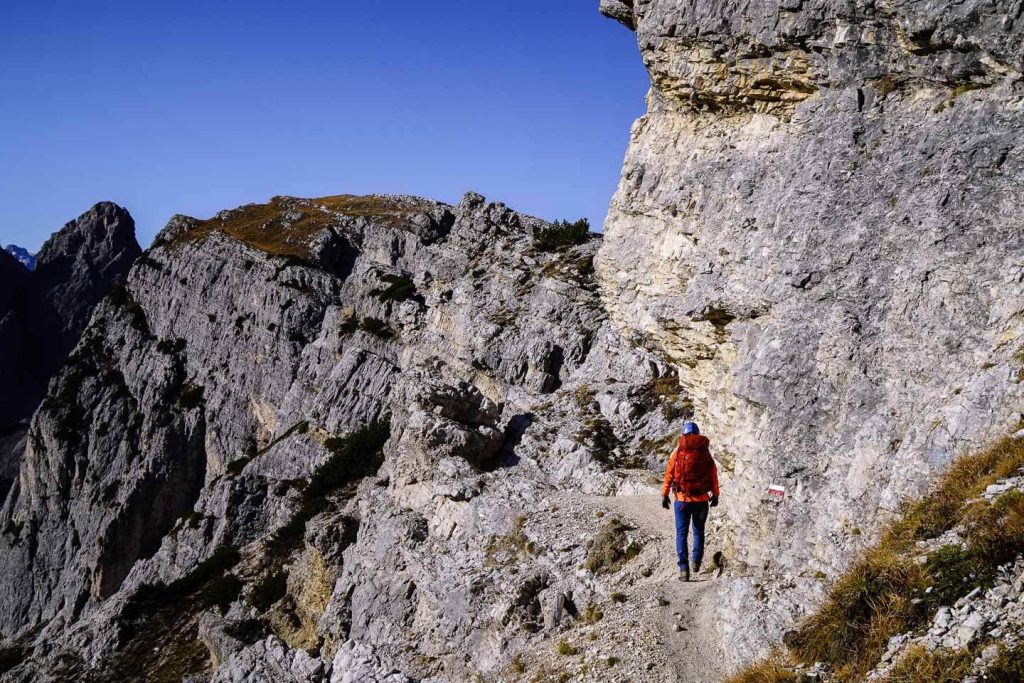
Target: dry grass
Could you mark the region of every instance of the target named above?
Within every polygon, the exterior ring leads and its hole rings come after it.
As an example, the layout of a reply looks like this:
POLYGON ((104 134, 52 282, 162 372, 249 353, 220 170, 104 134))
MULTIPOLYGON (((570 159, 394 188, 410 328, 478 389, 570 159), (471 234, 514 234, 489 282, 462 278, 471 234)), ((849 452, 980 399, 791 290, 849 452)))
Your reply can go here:
POLYGON ((327 227, 337 222, 337 216, 360 217, 391 227, 398 227, 413 214, 428 210, 431 204, 380 195, 361 196, 349 195, 336 195, 312 199, 274 197, 266 204, 249 204, 197 223, 194 227, 177 238, 178 243, 202 240, 214 233, 226 234, 269 254, 304 259, 309 258, 309 249, 314 237, 327 227))
MULTIPOLYGON (((979 453, 961 458, 940 478, 933 492, 922 499, 907 505, 900 520, 887 529, 879 542, 834 583, 823 606, 785 640, 790 652, 804 664, 819 661, 828 664, 839 680, 859 680, 876 664, 890 637, 926 625, 941 605, 953 602, 975 586, 989 583, 1000 565, 1013 560, 1024 548, 1024 493, 1009 492, 992 503, 984 501, 967 502, 978 498, 988 485, 1016 474, 1024 465, 1024 442, 1006 438, 979 453), (958 525, 965 529, 966 550, 946 549, 935 553, 924 566, 913 562, 916 541, 933 538, 958 525), (974 574, 970 582, 962 582, 963 575, 974 574)), ((789 680, 785 678, 744 678, 748 672, 763 672, 781 666, 763 661, 741 672, 734 681, 789 680)), ((893 678, 898 681, 946 679, 893 678)), ((940 656, 933 665, 949 664, 940 656)))
POLYGON ((819 611, 808 620, 786 644, 804 662, 823 661, 832 664, 837 671, 852 674, 869 670, 884 649, 889 638, 902 630, 914 617, 915 607, 910 600, 926 587, 927 581, 923 568, 913 563, 907 555, 894 552, 889 546, 879 546, 868 551, 867 555, 838 580, 832 588, 829 598, 819 611))
POLYGON ((990 668, 985 672, 985 680, 989 683, 1018 683, 1024 680, 1024 645, 1019 645, 1013 649, 1002 647, 996 660, 990 668))
POLYGON ((802 678, 793 671, 786 667, 786 663, 781 653, 775 652, 766 658, 750 665, 731 677, 727 679, 726 683, 798 683, 802 678))
POLYGON ((968 650, 952 650, 940 648, 930 652, 921 646, 914 646, 894 666, 885 680, 886 683, 958 683, 969 673, 974 657, 968 650))

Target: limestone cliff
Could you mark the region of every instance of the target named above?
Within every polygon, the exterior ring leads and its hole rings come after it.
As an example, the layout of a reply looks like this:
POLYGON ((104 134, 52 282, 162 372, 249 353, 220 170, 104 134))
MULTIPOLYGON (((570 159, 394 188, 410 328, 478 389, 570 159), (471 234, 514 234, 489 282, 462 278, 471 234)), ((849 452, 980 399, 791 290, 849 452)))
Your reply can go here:
POLYGON ((47 383, 77 342, 95 306, 116 284, 120 283, 141 251, 135 237, 133 220, 125 209, 105 201, 96 205, 52 235, 34 259, 33 268, 26 268, 5 249, 0 256, 0 498, 4 495, 17 469, 23 447, 25 421, 34 412, 46 391, 47 383))
MULTIPOLYGON (((549 646, 551 635, 583 621, 586 605, 606 601, 609 578, 580 568, 602 520, 580 508, 583 495, 651 489, 647 474, 687 406, 674 375, 656 354, 632 347, 611 329, 599 303, 591 263, 601 240, 596 234, 549 252, 534 245, 554 227, 471 194, 456 207, 412 197, 277 198, 201 220, 176 216, 132 269, 125 284, 103 301, 31 423, 24 464, 0 515, 0 621, 9 680, 177 680, 186 675, 208 680, 372 680, 395 669, 415 679, 455 680, 508 669, 512 656, 549 646)), ((607 551, 617 568, 639 554, 640 537, 617 527, 607 551)), ((649 647, 630 666, 663 667, 649 647)))
POLYGON ((728 472, 723 498, 729 519, 729 551, 737 574, 724 591, 723 626, 728 653, 735 662, 765 649, 820 599, 824 578, 840 570, 905 497, 921 492, 954 457, 1015 428, 1024 406, 1021 372, 1024 325, 1024 211, 1021 207, 1024 42, 1017 4, 805 1, 703 2, 602 0, 602 11, 636 31, 640 52, 651 78, 647 113, 636 122, 596 265, 605 305, 622 334, 671 359, 728 472), (772 483, 786 487, 786 500, 772 503, 765 491, 772 483))

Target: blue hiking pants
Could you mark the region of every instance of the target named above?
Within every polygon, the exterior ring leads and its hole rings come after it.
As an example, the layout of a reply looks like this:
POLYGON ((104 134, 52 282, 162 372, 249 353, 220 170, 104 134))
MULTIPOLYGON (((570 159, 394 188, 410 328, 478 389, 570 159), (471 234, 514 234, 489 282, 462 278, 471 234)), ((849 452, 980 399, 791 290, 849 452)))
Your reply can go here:
POLYGON ((676 546, 678 562, 678 567, 682 570, 688 568, 690 559, 696 565, 702 561, 704 549, 705 526, 709 510, 709 502, 685 502, 675 501, 674 507, 676 530, 676 546), (693 530, 693 542, 692 555, 688 558, 688 534, 691 523, 693 530))

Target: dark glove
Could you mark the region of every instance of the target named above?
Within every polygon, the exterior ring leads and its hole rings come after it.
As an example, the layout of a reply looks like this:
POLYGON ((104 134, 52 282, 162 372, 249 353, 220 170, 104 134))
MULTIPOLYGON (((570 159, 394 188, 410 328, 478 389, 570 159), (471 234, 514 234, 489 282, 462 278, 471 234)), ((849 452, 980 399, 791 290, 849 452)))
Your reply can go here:
POLYGON ((670 508, 670 501, 668 496, 663 496, 662 503, 662 507, 666 510, 670 508))
POLYGON ((718 496, 714 495, 713 494, 710 498, 710 507, 715 507, 719 504, 719 500, 718 496))

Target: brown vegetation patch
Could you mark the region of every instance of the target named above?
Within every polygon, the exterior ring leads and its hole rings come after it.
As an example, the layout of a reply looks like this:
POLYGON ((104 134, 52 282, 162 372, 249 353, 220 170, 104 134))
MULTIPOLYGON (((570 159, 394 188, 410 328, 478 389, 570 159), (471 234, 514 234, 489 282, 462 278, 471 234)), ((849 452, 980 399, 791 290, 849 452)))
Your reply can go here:
POLYGON ((433 206, 426 201, 382 195, 337 195, 311 199, 278 196, 263 204, 248 204, 196 223, 193 227, 177 237, 176 242, 200 241, 215 233, 224 234, 272 255, 291 257, 306 260, 309 256, 309 248, 316 235, 328 227, 336 224, 339 216, 365 218, 388 227, 399 227, 413 214, 427 211, 433 206))

